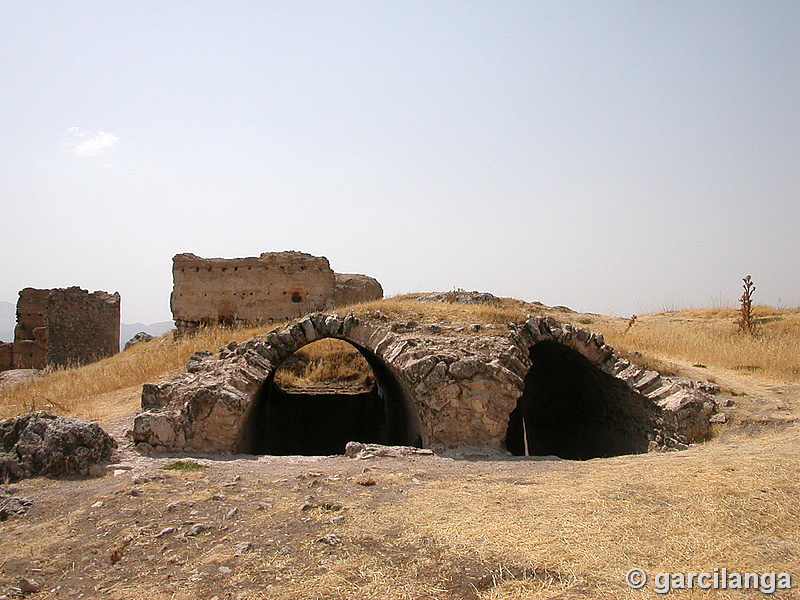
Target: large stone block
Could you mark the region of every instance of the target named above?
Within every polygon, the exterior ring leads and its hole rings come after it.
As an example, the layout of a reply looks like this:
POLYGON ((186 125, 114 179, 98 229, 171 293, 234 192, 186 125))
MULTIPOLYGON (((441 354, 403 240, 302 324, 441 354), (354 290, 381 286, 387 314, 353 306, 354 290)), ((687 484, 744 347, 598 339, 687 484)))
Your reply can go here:
POLYGON ((0 455, 4 460, 0 460, 0 480, 43 475, 56 477, 73 474, 88 474, 92 466, 111 459, 112 452, 117 446, 116 442, 96 424, 91 422, 40 411, 26 414, 0 421, 0 455))
POLYGON ((362 302, 366 302, 383 298, 383 289, 379 282, 375 279, 366 275, 354 274, 347 274, 335 273, 335 291, 333 300, 333 304, 338 307, 362 302))

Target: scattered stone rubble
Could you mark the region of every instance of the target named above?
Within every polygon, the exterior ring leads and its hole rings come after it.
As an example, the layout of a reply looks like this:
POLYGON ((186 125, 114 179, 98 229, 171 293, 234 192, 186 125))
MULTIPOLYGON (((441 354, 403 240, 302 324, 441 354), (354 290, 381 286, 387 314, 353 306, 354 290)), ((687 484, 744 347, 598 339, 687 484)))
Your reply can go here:
POLYGON ((456 290, 456 291, 436 293, 419 296, 415 299, 419 302, 448 302, 470 304, 490 304, 499 300, 497 297, 490 293, 473 291, 469 292, 462 290, 456 290))
POLYGON ((14 481, 33 476, 98 475, 105 472, 99 465, 110 460, 113 451, 117 446, 116 442, 96 424, 89 421, 56 415, 48 412, 36 411, 0 421, 0 481, 14 481))
POLYGON ((188 360, 187 371, 168 381, 143 385, 142 411, 135 419, 131 437, 145 449, 225 453, 247 452, 246 425, 260 387, 283 361, 309 342, 332 336, 349 342, 392 375, 420 437, 407 443, 443 452, 461 446, 503 450, 510 417, 525 389, 525 378, 531 366, 529 350, 541 341, 555 342, 577 352, 603 373, 612 376, 637 404, 636 423, 620 426, 646 432, 645 450, 681 449, 710 437, 709 418, 717 406, 709 390, 686 380, 665 377, 616 356, 601 335, 548 317, 531 317, 503 332, 483 327, 461 334, 446 326, 423 326, 413 322, 390 322, 379 315, 361 319, 351 313, 345 316, 317 312, 241 344, 232 342, 215 353, 199 351, 188 360))
POLYGON ((27 498, 14 495, 14 490, 9 490, 10 486, 6 486, 6 489, 0 488, 0 521, 3 521, 11 517, 24 515, 27 511, 29 507, 33 505, 33 501, 27 498))

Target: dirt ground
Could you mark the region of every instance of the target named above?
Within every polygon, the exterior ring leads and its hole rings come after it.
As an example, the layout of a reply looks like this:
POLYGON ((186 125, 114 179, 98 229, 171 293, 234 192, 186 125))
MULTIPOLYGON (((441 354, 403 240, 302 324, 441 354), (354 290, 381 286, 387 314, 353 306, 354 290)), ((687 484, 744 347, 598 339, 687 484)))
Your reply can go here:
MULTIPOLYGON (((443 599, 660 597, 650 587, 636 592, 624 584, 625 571, 632 566, 654 569, 770 568, 794 573, 794 587, 800 586, 800 486, 798 482, 800 386, 765 382, 734 371, 714 370, 730 422, 719 426, 715 440, 682 452, 618 457, 580 462, 552 459, 465 460, 433 456, 383 458, 234 456, 230 457, 142 456, 124 439, 139 400, 135 387, 113 401, 126 413, 102 424, 121 444, 104 478, 64 480, 38 478, 0 487, 4 494, 32 501, 26 513, 0 521, 0 598, 23 595, 20 586, 33 598, 257 599, 262 598, 439 598, 443 599), (167 470, 180 460, 203 468, 167 470)), ((675 592, 672 597, 750 598, 754 592, 675 592)), ((798 598, 797 589, 773 594, 778 598, 798 598)))

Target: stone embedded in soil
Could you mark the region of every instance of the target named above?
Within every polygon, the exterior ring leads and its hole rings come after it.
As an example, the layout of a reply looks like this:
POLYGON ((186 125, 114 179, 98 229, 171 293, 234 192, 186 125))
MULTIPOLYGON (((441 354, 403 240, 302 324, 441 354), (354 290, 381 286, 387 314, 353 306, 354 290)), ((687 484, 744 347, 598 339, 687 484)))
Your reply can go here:
POLYGON ((335 546, 340 545, 343 543, 342 539, 338 536, 334 534, 326 534, 317 540, 317 542, 323 543, 331 546, 335 546))
POLYGON ((2 494, 0 494, 0 521, 6 520, 9 516, 22 516, 33 503, 33 501, 27 498, 17 497, 13 496, 4 498, 2 494))
POLYGON ((24 577, 20 577, 17 582, 17 587, 22 594, 30 594, 39 592, 41 589, 41 585, 34 580, 29 578, 24 577))
POLYGON ((325 522, 327 524, 335 525, 340 523, 344 521, 346 517, 344 516, 346 515, 341 515, 334 517, 325 522))
POLYGON ((364 486, 371 486, 376 485, 376 480, 371 476, 364 474, 357 476, 354 480, 356 484, 364 486))
POLYGON ((158 539, 170 534, 174 533, 176 530, 176 528, 171 526, 163 529, 158 533, 154 536, 154 537, 158 539))
POLYGON ((244 541, 237 543, 234 547, 234 553, 238 555, 248 552, 252 549, 253 545, 251 542, 244 541))

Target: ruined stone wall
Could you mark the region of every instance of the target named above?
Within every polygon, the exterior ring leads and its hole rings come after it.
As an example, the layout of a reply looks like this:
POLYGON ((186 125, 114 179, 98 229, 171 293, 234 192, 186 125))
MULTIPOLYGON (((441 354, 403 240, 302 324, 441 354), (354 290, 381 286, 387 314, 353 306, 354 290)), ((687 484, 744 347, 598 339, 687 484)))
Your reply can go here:
POLYGON ((54 289, 47 297, 45 303, 45 314, 47 330, 47 364, 63 366, 91 362, 116 354, 119 350, 120 337, 120 297, 118 293, 111 294, 101 291, 91 293, 78 287, 72 287, 64 289, 54 289))
POLYGON ((119 352, 120 318, 120 297, 118 293, 110 294, 100 291, 91 293, 78 287, 63 289, 44 289, 26 288, 20 291, 17 306, 17 322, 13 344, 0 345, 0 370, 17 369, 42 369, 49 365, 67 365, 88 363, 119 352))
POLYGON ((45 289, 26 288, 20 291, 17 306, 17 321, 13 346, 14 361, 13 368, 24 369, 40 369, 46 367, 47 341, 47 334, 45 314, 45 300, 52 290, 45 289))
POLYGON ((383 298, 383 290, 379 282, 375 279, 366 275, 354 274, 345 274, 335 273, 335 284, 336 282, 333 305, 339 307, 362 302, 366 302, 383 298))
POLYGON ((7 370, 13 369, 13 343, 0 343, 0 372, 7 370))
POLYGON ((201 258, 193 254, 178 254, 173 259, 173 274, 174 286, 171 298, 171 310, 179 331, 214 322, 234 324, 262 323, 293 318, 306 313, 327 308, 332 305, 335 286, 335 276, 326 258, 298 252, 262 253, 259 257, 236 258, 201 258))

